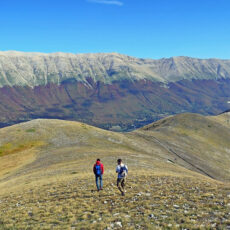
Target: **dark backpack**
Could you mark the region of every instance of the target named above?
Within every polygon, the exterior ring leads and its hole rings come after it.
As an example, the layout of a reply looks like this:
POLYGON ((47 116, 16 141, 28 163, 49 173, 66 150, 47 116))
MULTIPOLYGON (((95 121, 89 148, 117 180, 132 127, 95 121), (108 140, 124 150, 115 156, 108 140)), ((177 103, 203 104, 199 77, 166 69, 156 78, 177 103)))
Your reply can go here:
POLYGON ((95 172, 97 176, 100 176, 102 172, 101 171, 101 165, 95 165, 95 172))
POLYGON ((124 165, 124 166, 120 168, 120 170, 119 174, 122 175, 122 174, 125 170, 127 174, 128 172, 126 165, 124 165))

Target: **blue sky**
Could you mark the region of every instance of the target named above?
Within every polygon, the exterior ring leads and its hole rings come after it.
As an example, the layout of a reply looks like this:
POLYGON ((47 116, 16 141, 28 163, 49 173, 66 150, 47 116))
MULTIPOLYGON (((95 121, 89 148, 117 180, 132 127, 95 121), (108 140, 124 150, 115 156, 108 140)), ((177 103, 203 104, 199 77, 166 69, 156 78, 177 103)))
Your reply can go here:
POLYGON ((8 0, 6 1, 0 1, 0 50, 13 50, 33 52, 58 52, 85 53, 108 52, 117 52, 138 57, 158 58, 176 56, 188 56, 204 58, 219 58, 230 59, 230 0, 54 0, 8 0))

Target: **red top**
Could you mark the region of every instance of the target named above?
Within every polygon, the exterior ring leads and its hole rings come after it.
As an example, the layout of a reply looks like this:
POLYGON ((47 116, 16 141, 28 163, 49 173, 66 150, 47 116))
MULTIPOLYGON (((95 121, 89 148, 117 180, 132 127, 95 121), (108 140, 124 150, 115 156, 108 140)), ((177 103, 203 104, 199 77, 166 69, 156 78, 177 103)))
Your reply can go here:
POLYGON ((100 165, 101 167, 101 171, 103 175, 104 171, 104 166, 103 165, 100 161, 96 161, 96 162, 93 167, 93 172, 96 173, 95 168, 96 165, 100 165))

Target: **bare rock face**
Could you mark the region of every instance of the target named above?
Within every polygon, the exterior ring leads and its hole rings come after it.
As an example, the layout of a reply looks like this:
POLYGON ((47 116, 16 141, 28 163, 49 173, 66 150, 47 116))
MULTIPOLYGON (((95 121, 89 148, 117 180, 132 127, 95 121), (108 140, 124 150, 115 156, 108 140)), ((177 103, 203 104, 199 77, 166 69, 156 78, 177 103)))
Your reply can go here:
POLYGON ((32 86, 45 85, 49 83, 61 84, 64 81, 71 79, 88 84, 87 79, 91 78, 95 82, 99 81, 108 84, 110 84, 115 81, 128 80, 132 81, 144 79, 163 83, 173 82, 185 79, 213 79, 230 78, 230 60, 209 59, 205 60, 186 57, 176 57, 165 59, 156 60, 148 59, 141 59, 115 53, 81 54, 59 53, 46 54, 42 53, 27 53, 12 51, 0 52, 0 87, 8 85, 9 86, 19 85, 22 86, 32 86))

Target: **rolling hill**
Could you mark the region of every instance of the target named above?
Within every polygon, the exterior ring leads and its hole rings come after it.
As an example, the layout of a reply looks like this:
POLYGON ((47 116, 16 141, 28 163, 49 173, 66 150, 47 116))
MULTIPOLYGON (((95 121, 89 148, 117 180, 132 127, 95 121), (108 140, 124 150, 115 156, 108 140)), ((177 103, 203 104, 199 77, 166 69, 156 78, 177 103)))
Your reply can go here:
POLYGON ((172 228, 222 228, 230 226, 229 215, 230 194, 229 185, 230 157, 229 159, 230 140, 229 112, 218 116, 203 116, 195 114, 182 114, 168 117, 131 132, 125 133, 116 133, 104 130, 78 122, 70 121, 39 119, 0 129, 0 229, 20 229, 24 228, 43 229, 64 229, 72 228, 97 229, 172 228), (129 167, 129 172, 126 196, 122 199, 115 186, 116 180, 115 169, 117 157, 122 158, 129 167), (105 165, 104 190, 98 194, 95 190, 94 177, 92 173, 92 165, 99 156, 105 165))
POLYGON ((0 52, 0 127, 39 118, 75 120, 103 128, 115 130, 131 130, 170 115, 187 112, 214 115, 218 114, 229 109, 230 93, 230 60, 200 59, 186 57, 180 57, 166 58, 157 60, 136 58, 115 53, 102 54, 76 54, 56 53, 52 54, 34 53, 25 53, 13 51, 0 52))

